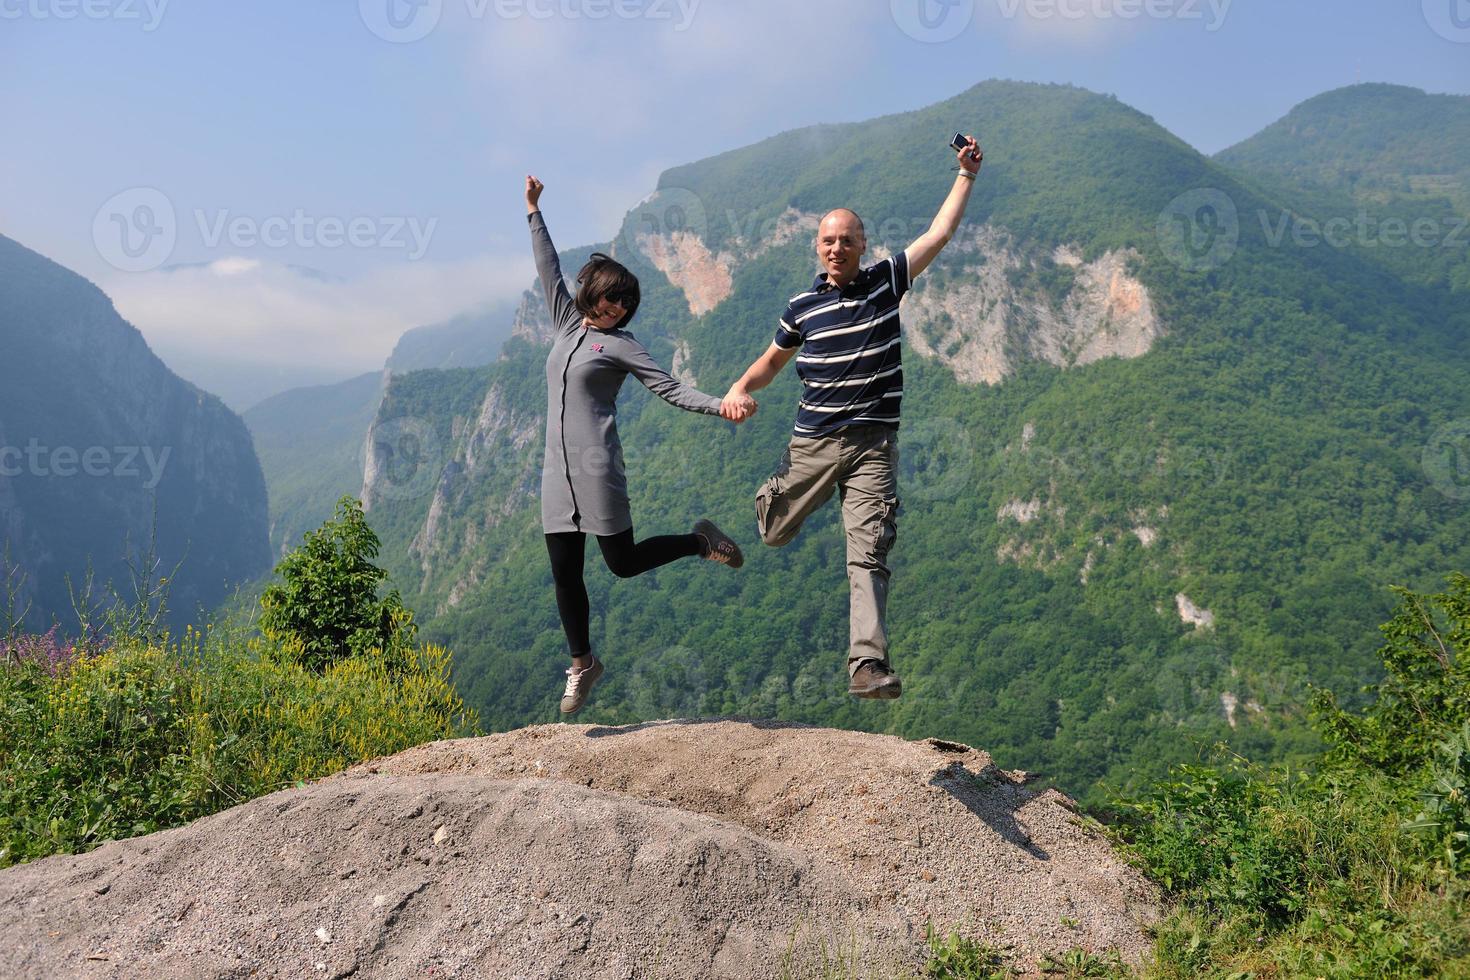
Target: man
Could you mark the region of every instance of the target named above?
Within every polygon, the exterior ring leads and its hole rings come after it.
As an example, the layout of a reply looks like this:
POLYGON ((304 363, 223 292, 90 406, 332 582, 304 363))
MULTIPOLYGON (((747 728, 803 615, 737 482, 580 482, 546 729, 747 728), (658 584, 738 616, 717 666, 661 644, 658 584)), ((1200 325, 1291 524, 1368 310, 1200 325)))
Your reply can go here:
POLYGON ((956 181, 927 231, 901 252, 865 269, 859 265, 867 245, 862 220, 852 211, 841 207, 822 217, 814 246, 823 269, 808 291, 791 298, 770 347, 728 391, 720 413, 730 420, 744 418, 757 408, 749 393, 766 387, 795 355, 803 388, 793 435, 777 472, 756 492, 758 530, 766 544, 780 547, 793 539, 806 518, 838 491, 846 534, 850 605, 849 693, 861 698, 892 699, 901 695, 901 679, 891 670, 885 618, 890 571, 886 560, 896 537, 897 495, 897 432, 901 394, 899 300, 954 235, 963 215, 984 154, 970 137, 959 154, 956 181))

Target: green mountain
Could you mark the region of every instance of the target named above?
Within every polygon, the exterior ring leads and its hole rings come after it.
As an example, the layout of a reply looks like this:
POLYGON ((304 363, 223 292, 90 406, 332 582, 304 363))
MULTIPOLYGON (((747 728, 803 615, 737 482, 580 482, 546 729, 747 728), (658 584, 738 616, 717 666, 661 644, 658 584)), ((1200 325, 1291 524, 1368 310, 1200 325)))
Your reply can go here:
POLYGON ((415 370, 482 366, 494 361, 504 340, 510 335, 515 308, 514 303, 495 303, 483 308, 459 315, 441 323, 414 328, 404 333, 387 360, 385 369, 395 374, 415 370))
POLYGON ((293 389, 270 398, 244 413, 269 490, 269 526, 271 553, 278 558, 299 544, 303 535, 332 517, 334 501, 344 494, 357 495, 362 488, 363 438, 376 413, 384 385, 384 373, 372 372, 337 384, 293 389))
POLYGON ((1432 95, 1413 88, 1382 84, 1362 84, 1329 92, 1305 102, 1251 138, 1218 154, 1215 160, 1274 193, 1291 211, 1251 215, 1286 247, 1347 249, 1385 265, 1411 281, 1470 292, 1470 96, 1432 95))
POLYGON ((262 401, 295 388, 328 386, 345 380, 349 372, 333 368, 305 365, 283 365, 270 361, 252 361, 243 351, 203 352, 166 342, 157 346, 157 353, 174 372, 191 383, 218 396, 231 410, 243 415, 262 401))
POLYGON ((90 604, 106 602, 109 581, 126 600, 134 597, 129 561, 142 570, 151 541, 160 566, 148 570, 154 582, 180 568, 167 587, 176 623, 195 622, 197 609, 215 607, 235 584, 259 575, 268 564, 265 484, 243 422, 216 397, 178 378, 154 355, 138 331, 119 316, 108 297, 86 279, 0 235, 0 482, 0 549, 28 584, 17 605, 30 607, 29 628, 44 629, 57 620, 74 631, 73 589, 81 601, 89 561, 96 575, 90 604))
MULTIPOLYGON (((1205 157, 1126 104, 1075 88, 989 81, 935 106, 861 123, 801 130, 664 173, 657 193, 631 211, 611 249, 639 273, 645 297, 633 329, 660 362, 718 394, 768 345, 785 299, 810 283, 815 217, 834 205, 853 206, 866 220, 872 258, 903 247, 927 226, 951 182, 942 143, 957 127, 978 133, 988 155, 961 233, 905 300, 906 368, 900 524, 891 607, 894 664, 905 677, 905 697, 893 703, 856 702, 845 694, 846 588, 837 508, 825 508, 787 549, 765 549, 753 533, 752 493, 780 460, 799 391, 792 370, 761 394, 762 411, 743 427, 675 411, 630 382, 618 410, 638 533, 679 532, 704 515, 736 534, 748 552, 744 570, 686 562, 622 583, 589 556, 594 645, 610 670, 582 720, 617 721, 736 712, 985 745, 1001 765, 1038 769, 1080 794, 1148 778, 1220 738, 1258 759, 1299 756, 1314 747, 1301 718, 1309 683, 1351 692, 1377 675, 1373 628, 1391 609, 1390 581, 1422 589, 1470 562, 1465 475, 1455 468, 1455 421, 1470 414, 1465 351, 1470 314, 1447 290, 1406 278, 1356 249, 1282 248, 1251 216, 1291 207, 1270 185, 1205 157)), ((454 648, 459 689, 497 729, 554 719, 564 656, 538 517, 547 315, 533 288, 495 365, 393 377, 369 436, 364 498, 391 571, 431 637, 454 648)), ((571 272, 590 249, 563 254, 571 272)), ((555 235, 557 201, 542 201, 555 235)))
POLYGON ((1289 114, 1247 140, 1217 154, 1217 161, 1261 174, 1274 174, 1300 187, 1327 189, 1348 188, 1367 199, 1377 195, 1443 195, 1456 201, 1463 210, 1470 210, 1470 96, 1431 94, 1409 87, 1385 84, 1361 84, 1324 93, 1295 107, 1289 114))
POLYGON ((279 558, 299 543, 302 536, 332 516, 335 501, 343 494, 358 495, 363 487, 365 437, 378 409, 388 376, 418 370, 475 367, 492 363, 515 326, 516 304, 501 302, 434 324, 415 328, 403 333, 382 370, 333 384, 298 387, 278 394, 247 410, 243 416, 252 433, 270 494, 270 530, 272 553, 279 558))

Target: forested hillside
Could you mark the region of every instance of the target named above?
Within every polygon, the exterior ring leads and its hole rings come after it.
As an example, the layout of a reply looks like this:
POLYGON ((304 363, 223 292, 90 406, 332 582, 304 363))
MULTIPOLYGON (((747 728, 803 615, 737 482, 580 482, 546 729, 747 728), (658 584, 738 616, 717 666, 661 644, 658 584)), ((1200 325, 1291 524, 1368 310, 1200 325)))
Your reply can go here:
POLYGON ((177 629, 219 603, 235 586, 267 570, 266 486, 243 421, 216 397, 179 378, 156 356, 137 329, 119 315, 110 298, 85 278, 0 234, 0 541, 0 601, 7 631, 18 625, 43 632, 56 623, 69 632, 95 630, 105 609, 165 583, 172 598, 172 623, 177 629))
MULTIPOLYGON (((811 281, 810 230, 817 214, 839 204, 856 208, 869 228, 870 260, 905 245, 926 227, 950 183, 942 139, 958 127, 980 134, 987 156, 962 232, 904 302, 907 339, 900 526, 890 611, 894 662, 906 681, 901 701, 861 703, 845 695, 846 587, 836 507, 817 515, 789 548, 766 550, 754 534, 752 492, 776 464, 789 432, 798 387, 791 370, 759 396, 762 411, 743 427, 674 411, 630 381, 619 412, 638 532, 666 534, 707 515, 735 534, 749 555, 743 570, 686 562, 625 583, 589 560, 594 646, 610 669, 585 717, 603 722, 732 711, 984 744, 1001 764, 1040 769, 1077 794, 1148 779, 1217 738, 1260 758, 1288 758, 1316 747, 1301 713, 1312 683, 1350 693, 1377 675, 1372 628, 1393 608, 1388 582, 1426 589, 1470 558, 1464 481, 1444 438, 1469 412, 1465 309, 1445 287, 1407 280, 1355 249, 1303 248, 1273 240, 1255 220, 1219 221, 1286 207, 1271 188, 1207 159, 1127 105, 1076 88, 988 82, 934 107, 863 123, 798 131, 665 173, 657 195, 632 210, 612 250, 641 274, 645 300, 632 330, 663 364, 719 394, 768 343, 784 301, 811 281)), ((532 292, 497 365, 394 378, 374 425, 365 500, 394 577, 434 638, 456 650, 457 683, 491 727, 553 718, 564 658, 536 505, 544 392, 544 313, 532 292)), ((554 236, 559 223, 555 187, 542 202, 554 236)), ((570 274, 587 254, 585 247, 562 256, 570 274)))
POLYGON ((1288 208, 1242 216, 1264 229, 1270 239, 1300 248, 1347 250, 1366 260, 1386 266, 1409 281, 1462 293, 1470 290, 1470 96, 1432 95, 1403 85, 1363 84, 1329 92, 1307 101, 1253 137, 1216 155, 1217 161, 1270 190, 1288 208))
POLYGON ((356 495, 360 491, 365 433, 375 415, 385 381, 381 372, 372 372, 332 385, 298 388, 273 396, 243 413, 270 490, 270 549, 277 559, 300 544, 303 536, 330 517, 336 500, 344 494, 356 495))

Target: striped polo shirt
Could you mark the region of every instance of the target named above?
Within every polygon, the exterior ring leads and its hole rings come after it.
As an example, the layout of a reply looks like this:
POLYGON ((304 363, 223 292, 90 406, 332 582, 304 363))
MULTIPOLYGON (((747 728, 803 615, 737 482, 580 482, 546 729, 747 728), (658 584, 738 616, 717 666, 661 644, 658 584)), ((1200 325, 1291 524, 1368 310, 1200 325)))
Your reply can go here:
POLYGON ((803 390, 793 434, 810 438, 822 436, 854 423, 898 424, 902 389, 899 302, 910 286, 906 255, 902 251, 863 270, 841 290, 829 283, 825 272, 817 276, 810 290, 792 297, 779 323, 774 342, 784 349, 802 348, 796 359, 803 390))

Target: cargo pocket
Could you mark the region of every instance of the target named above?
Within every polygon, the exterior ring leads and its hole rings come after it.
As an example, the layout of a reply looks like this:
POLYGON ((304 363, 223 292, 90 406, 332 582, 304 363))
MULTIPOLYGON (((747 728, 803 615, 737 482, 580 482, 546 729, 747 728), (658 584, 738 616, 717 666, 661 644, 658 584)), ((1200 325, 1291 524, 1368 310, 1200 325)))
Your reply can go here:
POLYGON ((784 490, 778 476, 772 476, 757 491, 755 501, 758 533, 764 542, 771 543, 767 538, 767 529, 773 509, 779 509, 784 490))
POLYGON ((879 565, 886 565, 886 560, 896 541, 896 534, 897 514, 899 507, 899 502, 898 498, 883 501, 883 508, 875 538, 874 553, 879 565))
POLYGON ((790 472, 791 462, 789 447, 785 452, 776 472, 757 491, 755 501, 758 534, 766 544, 775 544, 767 535, 772 517, 778 518, 785 506, 786 476, 790 472))

